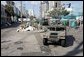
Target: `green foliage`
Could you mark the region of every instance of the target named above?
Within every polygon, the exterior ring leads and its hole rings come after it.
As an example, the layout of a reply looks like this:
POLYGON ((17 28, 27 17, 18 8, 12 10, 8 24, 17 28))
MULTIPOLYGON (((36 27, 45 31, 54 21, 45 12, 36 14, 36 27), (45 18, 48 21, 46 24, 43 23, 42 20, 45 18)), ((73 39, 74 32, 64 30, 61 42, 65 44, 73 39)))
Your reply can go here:
POLYGON ((34 16, 30 16, 30 20, 33 20, 34 16))
POLYGON ((64 9, 61 13, 61 15, 64 15, 65 16, 69 14, 69 11, 65 10, 64 9))
POLYGON ((14 11, 12 6, 10 5, 5 5, 6 10, 11 16, 14 15, 14 11))
POLYGON ((30 16, 30 21, 32 26, 34 26, 34 25, 36 22, 36 17, 34 16, 30 16))
POLYGON ((39 20, 37 18, 35 22, 35 23, 39 24, 39 20))
POLYGON ((65 16, 69 14, 70 12, 64 9, 65 8, 59 9, 56 8, 51 11, 47 13, 49 13, 49 16, 53 17, 57 17, 62 15, 65 16))

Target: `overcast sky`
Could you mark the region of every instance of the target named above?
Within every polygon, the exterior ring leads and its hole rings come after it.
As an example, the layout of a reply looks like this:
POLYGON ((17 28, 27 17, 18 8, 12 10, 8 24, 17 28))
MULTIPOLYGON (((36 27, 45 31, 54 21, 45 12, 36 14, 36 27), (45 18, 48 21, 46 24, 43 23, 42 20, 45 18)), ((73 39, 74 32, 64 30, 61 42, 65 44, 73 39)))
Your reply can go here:
MULTIPOLYGON (((23 1, 23 7, 25 5, 26 10, 30 9, 34 9, 34 12, 36 16, 39 16, 41 14, 39 12, 40 8, 39 10, 40 5, 40 1, 23 1)), ((83 1, 62 1, 62 5, 64 2, 65 4, 70 3, 71 3, 71 8, 73 8, 73 12, 74 14, 78 14, 78 12, 82 12, 83 10, 83 1)), ((20 6, 20 1, 14 1, 16 6, 16 7, 20 6)), ((1 0, 1 4, 4 4, 5 6, 6 2, 4 1, 2 2, 1 0)))

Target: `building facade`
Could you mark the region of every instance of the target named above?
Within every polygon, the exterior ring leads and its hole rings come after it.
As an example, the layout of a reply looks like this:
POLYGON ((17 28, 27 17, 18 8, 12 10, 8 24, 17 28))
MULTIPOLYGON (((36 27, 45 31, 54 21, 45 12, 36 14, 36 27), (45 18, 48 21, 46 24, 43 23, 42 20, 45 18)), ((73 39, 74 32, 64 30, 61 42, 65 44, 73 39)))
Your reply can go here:
POLYGON ((34 10, 33 9, 29 9, 28 12, 29 16, 34 16, 34 10))
POLYGON ((16 7, 14 2, 12 1, 6 1, 7 5, 11 5, 11 7, 13 7, 14 12, 14 16, 11 16, 11 20, 14 22, 18 22, 18 16, 20 16, 20 12, 18 8, 16 7))
POLYGON ((61 1, 41 1, 41 8, 40 6, 41 14, 42 19, 44 16, 44 19, 47 15, 47 13, 48 11, 53 9, 54 8, 59 8, 57 9, 61 8, 61 1))
POLYGON ((53 8, 61 8, 61 1, 49 1, 49 10, 53 8))
MULTIPOLYGON (((27 17, 27 14, 26 15, 27 12, 25 8, 25 4, 22 3, 22 1, 19 2, 21 4, 18 6, 16 5, 17 8, 19 9, 20 12, 20 18, 22 13, 22 17, 27 17), (22 5, 21 5, 22 4, 22 5)), ((17 4, 16 2, 15 2, 17 4)))
POLYGON ((20 16, 19 10, 16 6, 12 7, 14 8, 14 20, 12 21, 17 22, 18 22, 18 16, 20 16))
POLYGON ((26 18, 28 18, 29 17, 28 10, 26 10, 26 18))
POLYGON ((13 6, 16 4, 12 1, 6 1, 7 4, 13 6))
MULTIPOLYGON (((9 15, 7 11, 7 17, 10 17, 6 19, 9 21, 7 22, 12 23, 14 20, 13 16, 9 15)), ((14 8, 12 9, 15 10, 14 5, 16 4, 12 1, 6 1, 6 3, 9 7, 9 5, 14 8)))
POLYGON ((48 1, 41 1, 41 8, 40 6, 41 10, 41 17, 44 18, 46 13, 47 12, 49 8, 49 4, 48 1))
POLYGON ((1 24, 2 24, 6 23, 7 19, 6 20, 7 16, 7 15, 5 11, 5 6, 1 4, 1 24))

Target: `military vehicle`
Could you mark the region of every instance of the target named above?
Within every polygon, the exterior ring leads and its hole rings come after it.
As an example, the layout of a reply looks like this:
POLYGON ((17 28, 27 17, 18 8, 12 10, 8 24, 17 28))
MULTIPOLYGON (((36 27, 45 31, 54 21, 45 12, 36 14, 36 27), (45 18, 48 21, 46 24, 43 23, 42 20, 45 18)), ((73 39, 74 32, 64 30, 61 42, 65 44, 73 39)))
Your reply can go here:
POLYGON ((45 45, 49 45, 47 44, 51 42, 54 43, 58 43, 62 46, 64 47, 66 44, 66 27, 62 25, 58 25, 56 26, 52 26, 46 27, 49 29, 48 32, 45 33, 45 35, 43 35, 43 44, 45 45))

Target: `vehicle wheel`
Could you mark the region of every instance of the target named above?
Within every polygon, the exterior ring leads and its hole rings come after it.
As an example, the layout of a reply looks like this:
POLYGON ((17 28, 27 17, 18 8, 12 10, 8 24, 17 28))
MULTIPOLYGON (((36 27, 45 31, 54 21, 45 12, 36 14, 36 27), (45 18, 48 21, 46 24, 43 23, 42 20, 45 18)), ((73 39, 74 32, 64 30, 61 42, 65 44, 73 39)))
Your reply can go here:
POLYGON ((63 38, 61 41, 61 46, 64 47, 66 46, 66 42, 63 38))
POLYGON ((48 45, 47 41, 49 40, 47 38, 43 38, 43 43, 44 45, 48 45))

